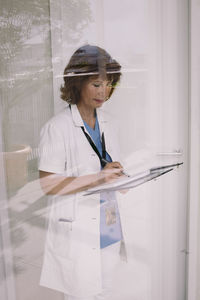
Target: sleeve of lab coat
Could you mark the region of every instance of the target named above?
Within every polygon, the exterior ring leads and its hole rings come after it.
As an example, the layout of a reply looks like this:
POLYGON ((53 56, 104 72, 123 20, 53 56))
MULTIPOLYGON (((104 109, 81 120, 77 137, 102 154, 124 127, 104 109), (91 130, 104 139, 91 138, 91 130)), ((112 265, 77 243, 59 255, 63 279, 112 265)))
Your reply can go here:
POLYGON ((39 164, 38 169, 42 171, 50 172, 58 174, 62 174, 65 170, 66 162, 66 155, 64 139, 61 132, 54 125, 50 123, 48 123, 42 128, 40 136, 39 152, 40 154, 39 160, 39 164))

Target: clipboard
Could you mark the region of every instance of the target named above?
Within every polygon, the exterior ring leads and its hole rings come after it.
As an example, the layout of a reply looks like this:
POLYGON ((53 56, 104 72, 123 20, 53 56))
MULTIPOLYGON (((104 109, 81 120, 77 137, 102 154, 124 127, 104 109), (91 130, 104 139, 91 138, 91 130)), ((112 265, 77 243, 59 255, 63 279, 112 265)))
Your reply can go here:
POLYGON ((176 167, 178 167, 184 163, 183 162, 169 165, 164 165, 147 169, 146 171, 135 174, 129 177, 123 178, 124 179, 119 179, 112 183, 109 183, 97 186, 97 187, 86 190, 84 196, 95 194, 98 194, 102 192, 119 191, 119 190, 128 189, 134 188, 145 183, 155 179, 168 173, 172 171, 176 167))

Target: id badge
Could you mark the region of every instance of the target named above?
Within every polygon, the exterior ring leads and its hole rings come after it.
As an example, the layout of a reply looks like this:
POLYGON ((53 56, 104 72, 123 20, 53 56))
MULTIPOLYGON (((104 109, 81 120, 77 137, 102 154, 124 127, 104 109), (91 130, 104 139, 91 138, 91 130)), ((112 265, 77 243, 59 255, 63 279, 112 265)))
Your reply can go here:
POLYGON ((110 206, 105 208, 106 221, 106 225, 108 226, 116 223, 116 211, 115 206, 110 206))

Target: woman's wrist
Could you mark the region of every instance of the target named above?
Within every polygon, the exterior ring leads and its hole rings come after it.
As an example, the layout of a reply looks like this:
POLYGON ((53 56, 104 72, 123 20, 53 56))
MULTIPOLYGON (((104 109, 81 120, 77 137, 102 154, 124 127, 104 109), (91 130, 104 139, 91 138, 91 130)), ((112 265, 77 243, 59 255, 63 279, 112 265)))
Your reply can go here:
POLYGON ((94 174, 92 182, 92 187, 96 187, 97 186, 105 183, 105 179, 103 174, 101 170, 100 172, 99 172, 95 174, 94 174))

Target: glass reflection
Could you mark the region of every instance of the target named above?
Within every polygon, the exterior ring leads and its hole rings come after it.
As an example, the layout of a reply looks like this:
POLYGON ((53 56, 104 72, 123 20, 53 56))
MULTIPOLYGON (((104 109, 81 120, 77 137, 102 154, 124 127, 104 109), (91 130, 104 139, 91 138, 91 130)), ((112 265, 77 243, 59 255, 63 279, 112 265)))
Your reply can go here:
MULTIPOLYGON (((1 161, 1 203, 2 207, 1 214, 2 225, 1 240, 5 241, 1 245, 1 259, 0 271, 2 287, 1 294, 2 299, 7 299, 7 295, 12 299, 29 299, 36 294, 43 299, 50 299, 54 296, 59 299, 59 294, 43 291, 39 286, 39 282, 46 227, 46 216, 48 216, 48 201, 40 187, 38 179, 37 161, 39 154, 38 150, 39 134, 42 126, 54 113, 52 62, 56 62, 52 57, 51 31, 61 30, 61 19, 52 18, 50 14, 50 4, 51 6, 51 14, 53 14, 52 4, 48 0, 42 1, 21 0, 15 1, 8 0, 1 3, 0 22, 0 36, 1 40, 0 51, 0 91, 1 95, 0 110, 1 125, 0 129, 1 161), (29 290, 33 291, 32 296, 29 290)), ((91 20, 89 1, 75 1, 71 0, 63 2, 66 19, 68 23, 68 46, 77 43, 91 20)), ((62 9, 57 2, 57 10, 62 9)))

